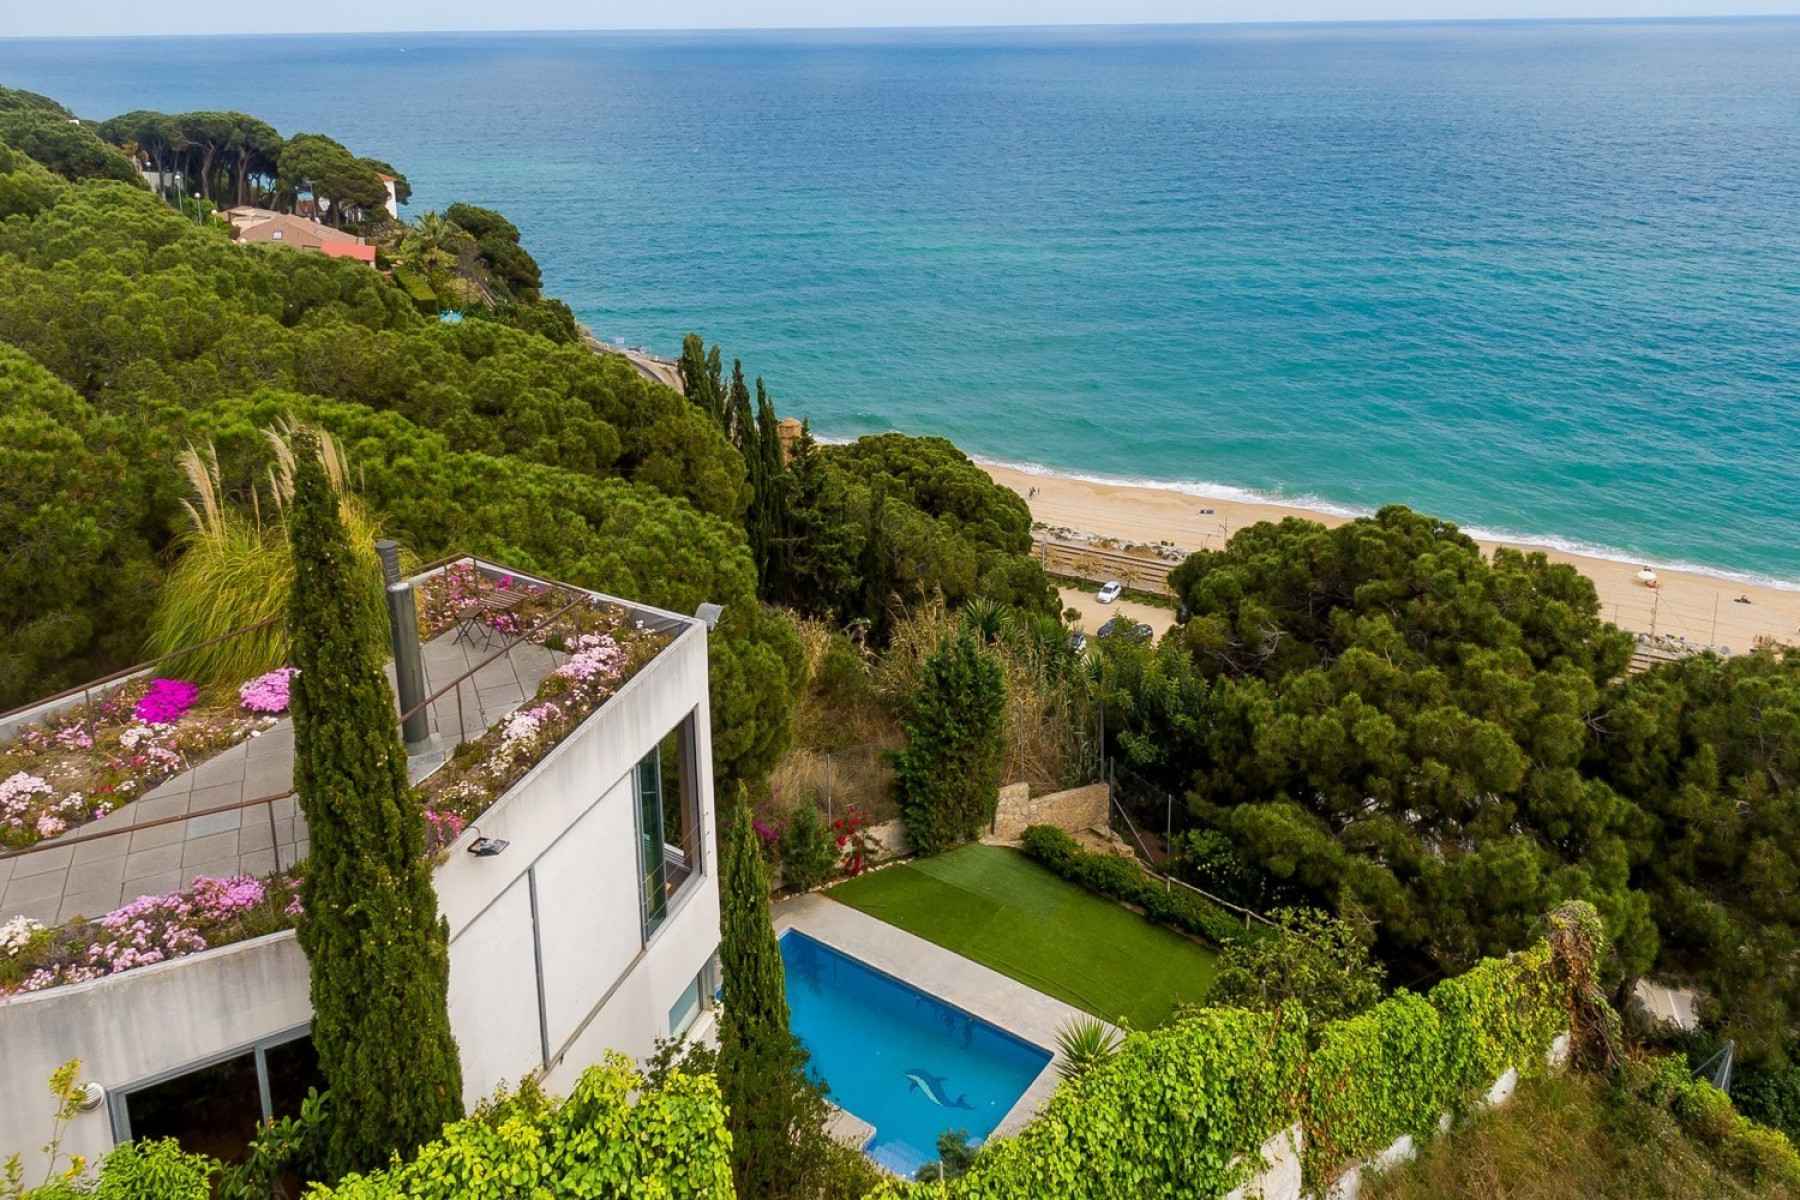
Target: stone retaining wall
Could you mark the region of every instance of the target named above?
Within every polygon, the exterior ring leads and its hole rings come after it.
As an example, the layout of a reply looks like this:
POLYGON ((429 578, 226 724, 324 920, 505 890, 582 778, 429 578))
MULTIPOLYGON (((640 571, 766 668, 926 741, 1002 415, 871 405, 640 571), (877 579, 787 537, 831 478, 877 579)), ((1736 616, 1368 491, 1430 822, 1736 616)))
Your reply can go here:
POLYGON ((1030 797, 1028 785, 1022 783, 1002 787, 992 835, 1006 841, 1017 840, 1028 826, 1036 824, 1052 825, 1073 832, 1108 824, 1108 792, 1105 784, 1095 784, 1036 797, 1030 797))

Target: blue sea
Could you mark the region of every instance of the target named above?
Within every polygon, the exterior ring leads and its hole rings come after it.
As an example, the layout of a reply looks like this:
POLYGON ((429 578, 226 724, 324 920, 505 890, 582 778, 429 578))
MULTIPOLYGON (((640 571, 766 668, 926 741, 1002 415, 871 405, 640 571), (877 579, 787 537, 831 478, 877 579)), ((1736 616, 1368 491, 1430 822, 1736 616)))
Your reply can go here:
POLYGON ((601 337, 670 354, 695 329, 766 378, 779 406, 835 438, 894 428, 947 435, 976 456, 1089 476, 1183 484, 1210 495, 1253 493, 1341 511, 1402 502, 1483 531, 1753 577, 1800 579, 1800 21, 1748 20, 701 34, 535 34, 0 41, 0 82, 53 94, 94 119, 134 108, 250 110, 288 131, 323 131, 401 167, 416 186, 412 214, 458 199, 501 208, 521 226, 548 282, 601 337))

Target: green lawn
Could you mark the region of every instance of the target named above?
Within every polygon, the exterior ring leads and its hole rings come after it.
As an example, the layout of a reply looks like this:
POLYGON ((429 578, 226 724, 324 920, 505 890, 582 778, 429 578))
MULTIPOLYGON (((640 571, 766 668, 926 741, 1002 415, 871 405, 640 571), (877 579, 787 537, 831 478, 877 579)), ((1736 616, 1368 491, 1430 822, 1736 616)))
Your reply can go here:
POLYGON ((1015 850, 972 844, 941 855, 878 871, 840 884, 826 893, 836 900, 906 930, 1106 1020, 1127 1019, 1134 1028, 1151 1028, 1169 1019, 1177 1003, 1202 1001, 1215 975, 1215 955, 1206 948, 1060 878, 1015 850))

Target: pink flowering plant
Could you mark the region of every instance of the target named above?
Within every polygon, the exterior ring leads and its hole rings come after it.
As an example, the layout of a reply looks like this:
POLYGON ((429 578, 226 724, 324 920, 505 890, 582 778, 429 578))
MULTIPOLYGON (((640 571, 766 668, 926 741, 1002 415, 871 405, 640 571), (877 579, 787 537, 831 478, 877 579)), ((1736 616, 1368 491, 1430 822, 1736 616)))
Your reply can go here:
POLYGON ((542 626, 549 616, 572 599, 559 589, 547 588, 512 576, 482 571, 470 562, 457 562, 420 581, 416 592, 421 636, 425 641, 452 628, 463 613, 481 597, 505 592, 513 607, 481 616, 482 622, 496 631, 511 636, 528 636, 542 626))
POLYGON ((246 712, 236 704, 209 704, 201 691, 186 681, 137 679, 114 685, 24 728, 0 744, 0 849, 21 849, 104 816, 180 772, 273 725, 277 719, 269 713, 246 712))
POLYGON ((196 684, 185 680, 158 678, 151 681, 135 707, 134 714, 136 720, 149 725, 168 725, 176 723, 193 707, 199 696, 200 689, 196 684))
MULTIPOLYGON (((524 636, 567 657, 542 681, 534 698, 496 723, 482 738, 458 747, 448 763, 420 784, 434 850, 444 847, 544 757, 565 736, 608 700, 640 667, 654 657, 670 639, 638 625, 623 608, 589 600, 556 620, 535 623, 524 636), (445 837, 451 815, 464 823, 445 837)), ((567 594, 558 593, 551 612, 569 605, 567 594)), ((536 618, 527 610, 521 619, 529 622, 536 618)))
POLYGON ((300 913, 297 874, 278 874, 262 880, 246 875, 220 879, 201 876, 186 890, 158 896, 143 896, 93 921, 74 921, 52 930, 20 916, 0 925, 0 1002, 11 996, 63 984, 83 982, 288 928, 300 913))
POLYGON ((279 668, 246 683, 239 689, 241 707, 252 712, 262 714, 279 714, 287 712, 290 702, 290 686, 292 677, 299 672, 294 668, 279 668))

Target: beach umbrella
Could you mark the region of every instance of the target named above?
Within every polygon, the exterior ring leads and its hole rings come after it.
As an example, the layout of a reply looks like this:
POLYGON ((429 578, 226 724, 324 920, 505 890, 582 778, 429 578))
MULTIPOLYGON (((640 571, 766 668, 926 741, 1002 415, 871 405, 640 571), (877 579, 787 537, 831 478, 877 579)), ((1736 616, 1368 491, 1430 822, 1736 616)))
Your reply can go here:
POLYGON ((1637 573, 1637 578, 1646 584, 1655 582, 1657 578, 1656 573, 1646 566, 1637 573))

